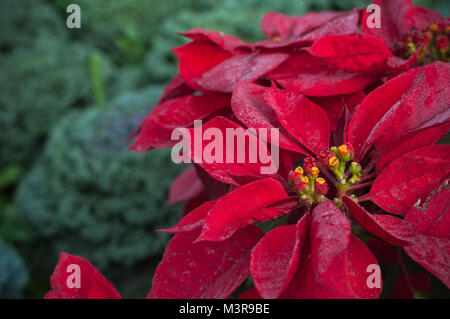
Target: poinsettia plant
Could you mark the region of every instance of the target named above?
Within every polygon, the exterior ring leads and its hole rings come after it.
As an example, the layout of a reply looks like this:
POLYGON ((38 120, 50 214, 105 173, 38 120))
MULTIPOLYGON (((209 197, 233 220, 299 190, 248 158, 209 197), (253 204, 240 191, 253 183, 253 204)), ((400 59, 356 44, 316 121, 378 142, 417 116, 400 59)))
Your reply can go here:
MULTIPOLYGON (((363 8, 345 12, 310 13, 299 17, 269 12, 262 21, 262 30, 268 39, 252 44, 219 32, 195 29, 182 33, 193 41, 174 49, 179 62, 179 73, 166 88, 158 104, 132 135, 136 138, 130 149, 140 152, 175 146, 172 131, 183 127, 187 131, 215 129, 226 136, 226 129, 266 128, 278 130, 278 138, 258 135, 251 137, 261 144, 268 143, 279 148, 278 171, 269 175, 258 170, 266 163, 236 160, 236 149, 223 149, 221 156, 232 161, 198 161, 203 153, 192 149, 189 155, 194 163, 175 180, 169 194, 169 203, 185 202, 183 216, 177 224, 165 231, 174 234, 156 271, 148 298, 225 298, 243 291, 240 298, 378 298, 382 291, 382 265, 400 263, 403 273, 391 295, 410 297, 428 289, 422 274, 409 274, 402 257, 403 252, 450 289, 450 185, 450 146, 436 144, 450 129, 450 81, 449 46, 450 22, 438 13, 400 0, 374 0, 380 9, 380 28, 369 28, 366 22, 370 14, 363 8), (193 128, 196 120, 204 121, 201 127, 193 128), (399 253, 391 258, 392 249, 399 253)), ((51 281, 53 290, 45 296, 51 298, 115 298, 120 296, 108 281, 85 259, 63 253, 51 281), (80 288, 66 288, 67 264, 79 264, 87 274, 80 288)), ((191 145, 195 145, 198 135, 189 136, 191 145)))

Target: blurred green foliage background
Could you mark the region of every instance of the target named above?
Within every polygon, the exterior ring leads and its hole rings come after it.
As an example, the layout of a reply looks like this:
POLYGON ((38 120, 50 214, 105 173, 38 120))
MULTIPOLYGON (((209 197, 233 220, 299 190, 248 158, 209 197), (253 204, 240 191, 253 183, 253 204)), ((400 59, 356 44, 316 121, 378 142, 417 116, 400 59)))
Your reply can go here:
MULTIPOLYGON (((168 238, 153 230, 173 224, 179 216, 179 207, 166 207, 165 202, 170 182, 180 169, 172 163, 166 150, 142 154, 127 152, 126 143, 128 135, 154 106, 164 86, 177 72, 176 60, 170 48, 186 43, 176 32, 196 27, 222 31, 249 41, 261 40, 260 21, 267 10, 299 15, 310 11, 341 10, 367 5, 370 1, 358 0, 337 1, 327 0, 111 0, 3 0, 0 17, 0 298, 41 298, 49 288, 49 278, 61 250, 88 258, 114 283, 124 297, 145 297, 150 287, 152 274, 168 238), (66 29, 66 8, 71 2, 81 6, 81 29, 66 29)), ((448 16, 450 5, 447 0, 423 0, 414 2, 438 10, 448 16)))

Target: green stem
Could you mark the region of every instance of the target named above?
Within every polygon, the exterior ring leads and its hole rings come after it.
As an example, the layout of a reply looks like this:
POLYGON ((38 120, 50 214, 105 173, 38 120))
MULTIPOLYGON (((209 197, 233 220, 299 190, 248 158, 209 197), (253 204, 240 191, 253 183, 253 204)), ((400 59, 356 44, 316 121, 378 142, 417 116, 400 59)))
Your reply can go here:
POLYGON ((90 57, 90 72, 93 90, 94 98, 95 102, 99 105, 105 105, 105 96, 104 92, 102 75, 101 68, 101 57, 99 53, 93 52, 90 57))

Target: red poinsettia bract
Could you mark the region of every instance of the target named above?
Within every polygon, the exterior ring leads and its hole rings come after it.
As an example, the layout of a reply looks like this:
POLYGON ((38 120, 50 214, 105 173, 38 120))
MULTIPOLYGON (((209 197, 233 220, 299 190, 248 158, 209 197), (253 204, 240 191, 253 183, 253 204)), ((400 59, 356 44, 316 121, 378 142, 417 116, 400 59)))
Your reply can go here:
MULTIPOLYGON (((369 265, 378 265, 370 250, 351 233, 351 225, 358 223, 374 235, 392 244, 402 246, 411 258, 418 262, 448 285, 448 260, 450 253, 446 244, 448 232, 441 232, 434 246, 419 243, 427 238, 414 226, 399 226, 396 232, 388 228, 391 224, 378 222, 382 215, 389 221, 396 220, 398 225, 404 221, 391 215, 371 214, 356 201, 371 201, 388 213, 406 216, 405 222, 409 220, 410 211, 419 199, 425 200, 450 174, 450 146, 434 145, 449 129, 448 106, 440 101, 447 101, 449 92, 447 85, 450 73, 446 64, 436 63, 412 70, 389 81, 369 94, 361 103, 351 120, 344 121, 344 128, 331 131, 325 116, 318 116, 320 108, 300 94, 281 89, 239 82, 232 100, 232 109, 239 120, 250 127, 256 122, 266 126, 281 128, 279 146, 286 150, 281 161, 288 167, 309 153, 318 158, 317 163, 308 156, 302 170, 312 180, 311 160, 317 165, 328 152, 320 151, 329 147, 330 134, 352 148, 352 157, 367 168, 363 181, 349 186, 350 179, 335 191, 337 201, 323 200, 304 206, 302 186, 292 185, 287 169, 280 169, 279 174, 271 177, 260 175, 256 181, 246 180, 240 176, 246 165, 237 172, 230 164, 198 165, 217 180, 233 185, 234 189, 217 199, 206 202, 190 212, 175 226, 167 230, 178 235, 195 231, 200 234, 192 245, 226 240, 236 231, 253 223, 272 220, 285 215, 298 222, 274 228, 253 248, 250 269, 257 293, 265 298, 377 298, 382 289, 367 288, 367 270, 369 265), (433 262, 427 261, 428 256, 435 256, 439 251, 441 257, 433 262), (350 220, 338 207, 351 214, 350 220), (411 231, 403 234, 405 227, 411 231)), ((439 192, 443 205, 427 212, 442 224, 441 228, 450 227, 447 218, 438 218, 442 213, 445 217, 449 193, 439 192)), ((154 280, 153 296, 158 298, 157 287, 171 285, 157 275, 154 280)), ((164 260, 177 252, 168 248, 157 272, 168 265, 164 260)), ((229 120, 218 117, 214 121, 233 127, 229 120)), ((185 282, 180 268, 179 278, 172 278, 178 284, 185 282)), ((338 153, 335 159, 345 162, 345 154, 338 153)), ((327 173, 322 180, 336 183, 327 173)), ((321 167, 324 173, 328 170, 326 161, 321 167)), ((173 188, 183 188, 177 181, 173 188)), ((348 148, 339 147, 339 152, 348 148)), ((248 168, 247 172, 257 171, 248 168)))
MULTIPOLYGON (((179 74, 168 84, 158 104, 132 135, 137 137, 130 149, 140 152, 173 146, 172 131, 182 128, 190 132, 190 145, 195 145, 197 132, 213 128, 224 136, 227 129, 278 129, 278 137, 253 135, 248 136, 271 161, 242 162, 235 159, 238 151, 253 152, 245 145, 235 144, 234 152, 224 149, 219 162, 204 161, 205 146, 190 149, 189 155, 194 164, 173 182, 168 203, 186 201, 183 217, 176 225, 164 231, 174 234, 156 271, 148 298, 228 298, 243 284, 249 289, 239 298, 378 298, 382 290, 382 279, 373 281, 370 273, 380 268, 371 248, 378 254, 380 247, 366 237, 400 247, 409 256, 450 288, 449 202, 450 146, 436 144, 450 129, 450 68, 447 62, 448 52, 448 22, 438 13, 414 5, 408 0, 375 0, 381 8, 381 29, 369 29, 365 23, 368 13, 364 10, 311 13, 298 17, 269 12, 260 24, 267 40, 251 44, 220 32, 192 29, 182 34, 193 41, 174 49, 179 62, 179 74), (273 164, 279 169, 270 174, 261 174, 261 168, 273 164), (271 146, 279 147, 279 162, 275 164, 271 146), (194 120, 203 120, 203 126, 194 128, 194 120)), ((70 294, 60 280, 49 294, 87 298, 93 295, 88 292, 70 294)), ((403 278, 397 284, 391 296, 411 296, 414 292, 404 292, 403 278)), ((413 275, 410 280, 426 290, 428 286, 421 276, 413 275)))

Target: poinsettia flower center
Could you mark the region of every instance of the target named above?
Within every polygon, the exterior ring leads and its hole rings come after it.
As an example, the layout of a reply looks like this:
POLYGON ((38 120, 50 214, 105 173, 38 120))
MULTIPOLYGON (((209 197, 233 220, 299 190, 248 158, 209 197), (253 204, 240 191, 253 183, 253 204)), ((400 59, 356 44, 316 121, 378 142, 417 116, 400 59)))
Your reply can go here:
MULTIPOLYGON (((316 159, 311 157, 305 157, 303 167, 299 166, 289 172, 289 182, 293 191, 299 195, 299 203, 305 206, 309 206, 327 200, 332 200, 337 206, 342 207, 342 199, 352 187, 360 182, 362 174, 362 169, 361 165, 353 160, 354 155, 354 151, 351 144, 345 144, 338 147, 334 146, 327 150, 320 152, 316 159), (332 174, 323 174, 326 176, 334 176, 333 180, 335 180, 336 193, 334 198, 328 198, 329 188, 326 179, 319 176, 321 172, 318 166, 332 174)), ((357 199, 353 194, 352 198, 357 199)))
POLYGON ((397 47, 396 54, 404 58, 408 58, 414 55, 419 49, 418 56, 418 62, 422 64, 439 60, 447 62, 450 62, 449 49, 450 26, 444 22, 439 24, 433 24, 429 27, 425 29, 419 30, 413 27, 410 33, 406 35, 401 43, 397 43, 397 47))

